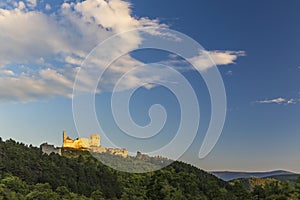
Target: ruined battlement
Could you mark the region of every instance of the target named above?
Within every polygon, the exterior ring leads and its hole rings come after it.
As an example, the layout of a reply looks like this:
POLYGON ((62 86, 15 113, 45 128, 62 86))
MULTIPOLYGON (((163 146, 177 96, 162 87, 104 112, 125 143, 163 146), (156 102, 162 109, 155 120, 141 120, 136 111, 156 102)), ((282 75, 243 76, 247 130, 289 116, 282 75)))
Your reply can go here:
POLYGON ((100 135, 98 134, 91 134, 90 138, 80 138, 74 139, 74 140, 69 137, 67 137, 66 132, 67 131, 63 131, 63 146, 61 147, 66 148, 83 149, 88 149, 91 147, 100 147, 100 135))
POLYGON ((100 141, 100 135, 98 134, 92 134, 91 133, 90 138, 80 138, 74 139, 74 140, 69 137, 67 137, 66 131, 63 131, 63 143, 62 147, 65 148, 72 148, 74 149, 85 150, 100 153, 107 153, 124 157, 125 159, 128 155, 127 149, 123 148, 122 149, 116 148, 106 148, 101 146, 100 141))

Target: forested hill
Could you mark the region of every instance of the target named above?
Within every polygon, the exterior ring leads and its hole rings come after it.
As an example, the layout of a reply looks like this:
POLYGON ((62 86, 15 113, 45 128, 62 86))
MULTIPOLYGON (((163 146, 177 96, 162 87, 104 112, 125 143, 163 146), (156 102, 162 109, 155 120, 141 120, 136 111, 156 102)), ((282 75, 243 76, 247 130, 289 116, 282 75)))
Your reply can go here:
POLYGON ((149 173, 139 174, 133 174, 116 171, 104 165, 88 154, 83 154, 76 157, 70 157, 60 156, 56 154, 47 155, 43 154, 39 148, 25 145, 11 140, 4 141, 0 140, 0 199, 88 199, 221 199, 248 199, 248 193, 242 188, 238 186, 232 186, 210 174, 190 165, 180 162, 175 162, 169 166, 161 170, 149 173))

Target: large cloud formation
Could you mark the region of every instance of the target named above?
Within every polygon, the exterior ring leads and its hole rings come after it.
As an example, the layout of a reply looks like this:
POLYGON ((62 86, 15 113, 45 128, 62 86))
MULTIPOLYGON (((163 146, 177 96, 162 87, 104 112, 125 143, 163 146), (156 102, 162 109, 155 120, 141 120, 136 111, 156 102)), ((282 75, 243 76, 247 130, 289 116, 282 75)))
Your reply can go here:
MULTIPOLYGON (((37 1, 33 0, 28 0, 24 2, 12 2, 10 7, 2 3, 0 10, 0 98, 0 102, 24 102, 62 96, 71 97, 73 84, 77 72, 81 63, 87 55, 99 42, 103 41, 114 34, 137 28, 150 26, 153 27, 167 27, 156 20, 145 18, 138 18, 132 15, 131 6, 129 2, 118 0, 87 0, 79 2, 62 3, 58 9, 54 10, 48 5, 48 9, 42 10, 37 8, 37 1), (53 13, 49 14, 50 8, 53 13)), ((111 78, 107 79, 107 86, 111 85, 114 78, 132 68, 142 63, 128 54, 119 59, 117 63, 111 67, 111 78)), ((208 52, 218 65, 223 65, 233 63, 243 52, 223 51, 208 52)), ((142 39, 138 32, 131 34, 131 37, 124 38, 117 44, 112 44, 111 49, 105 49, 113 54, 116 46, 121 49, 130 47, 132 49, 137 48, 142 39)), ((194 63, 202 63, 205 69, 212 66, 209 64, 203 64, 208 61, 200 57, 194 57, 194 63)), ((127 81, 128 87, 134 86, 139 81, 137 77, 132 77, 127 81)), ((85 81, 88 85, 88 77, 81 77, 81 81, 85 81)), ((98 61, 100 65, 102 61, 98 61)))

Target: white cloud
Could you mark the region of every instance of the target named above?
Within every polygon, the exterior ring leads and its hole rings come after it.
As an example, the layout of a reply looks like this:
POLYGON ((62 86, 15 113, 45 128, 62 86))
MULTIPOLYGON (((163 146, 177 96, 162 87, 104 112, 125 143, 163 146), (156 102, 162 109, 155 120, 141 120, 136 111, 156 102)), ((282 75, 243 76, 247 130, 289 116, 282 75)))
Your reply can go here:
POLYGON ((75 58, 71 56, 67 56, 65 59, 65 62, 73 65, 77 65, 80 66, 83 60, 76 58, 75 58))
POLYGON ((20 10, 22 10, 26 8, 26 7, 23 1, 21 1, 17 3, 15 1, 16 5, 15 6, 20 10))
POLYGON ((0 77, 0 102, 24 102, 31 101, 39 99, 46 99, 62 95, 63 94, 66 96, 70 96, 70 89, 66 85, 60 84, 54 84, 46 80, 37 77, 31 76, 25 75, 27 74, 23 74, 17 77, 0 77))
MULTIPOLYGON (((43 97, 60 96, 70 96, 76 71, 84 58, 93 47, 113 34, 146 25, 150 23, 159 27, 158 21, 153 21, 146 19, 138 19, 131 16, 130 4, 124 1, 116 0, 104 1, 106 0, 87 0, 79 3, 63 3, 60 10, 57 15, 48 16, 40 11, 30 11, 26 9, 24 2, 19 2, 15 9, 0 9, 0 53, 1 57, 0 61, 1 71, 0 84, 1 82, 0 100, 25 101, 38 99, 43 97), (27 67, 25 73, 20 73, 14 74, 5 67, 11 64, 25 64, 27 67), (61 62, 61 66, 57 69, 46 69, 51 65, 51 59, 61 62), (69 69, 66 64, 73 65, 73 68, 69 69), (35 65, 40 65, 37 70, 35 65), (60 72, 56 71, 60 68, 60 72)), ((114 56, 116 47, 120 49, 134 48, 138 46, 141 40, 139 33, 133 33, 130 37, 122 39, 119 43, 113 44, 110 49, 104 50, 111 53, 111 57, 106 59, 110 59, 114 56)), ((114 77, 128 69, 129 65, 134 66, 139 62, 128 55, 119 61, 117 65, 111 67, 112 77, 107 79, 109 86, 114 77)), ((28 0, 26 3, 28 7, 33 8, 36 6, 36 1, 28 0)), ((80 77, 88 87, 89 83, 89 76, 80 77)), ((100 66, 104 61, 97 61, 100 66)), ((17 71, 25 70, 19 68, 17 71)))
POLYGON ((62 85, 68 88, 72 88, 73 86, 73 81, 70 80, 64 76, 60 73, 55 70, 49 68, 47 69, 41 70, 39 73, 41 78, 46 81, 53 82, 51 85, 55 84, 60 85, 62 85))
POLYGON ((267 104, 272 103, 281 104, 287 101, 285 100, 287 99, 280 97, 278 98, 266 100, 255 101, 258 103, 267 104))
POLYGON ((226 73, 227 76, 232 76, 233 75, 233 71, 232 70, 228 70, 226 73))
POLYGON ((35 8, 37 5, 37 0, 27 0, 27 4, 29 8, 35 8))
POLYGON ((193 65, 198 67, 199 70, 204 71, 214 66, 215 65, 223 65, 234 64, 234 61, 240 56, 245 56, 245 52, 243 51, 200 51, 198 55, 189 59, 188 59, 193 65))
MULTIPOLYGON (((187 60, 184 60, 180 58, 176 55, 172 55, 172 54, 168 57, 171 59, 163 63, 167 65, 176 66, 183 70, 185 69, 179 66, 182 66, 187 65, 187 61, 193 65, 196 68, 201 71, 205 71, 215 66, 215 65, 219 66, 222 65, 235 64, 235 61, 241 56, 245 56, 245 52, 243 51, 223 51, 219 50, 215 51, 212 51, 200 50, 197 55, 190 58, 187 58, 187 60)), ((232 75, 232 71, 229 70, 227 75, 232 75)))
POLYGON ((0 69, 0 77, 1 75, 8 76, 15 76, 15 73, 11 70, 4 69, 0 69))
POLYGON ((45 7, 46 10, 51 10, 52 8, 50 4, 46 4, 45 7))
POLYGON ((296 100, 294 99, 290 99, 285 103, 288 104, 296 104, 296 100))
POLYGON ((50 57, 51 55, 70 51, 68 42, 67 36, 62 33, 61 29, 58 25, 55 20, 40 12, 34 11, 27 12, 19 9, 10 10, 0 9, 0 28, 1 32, 0 37, 0 54, 1 56, 0 65, 16 62, 17 63, 25 63, 33 61, 31 60, 36 60, 41 57, 50 57))
POLYGON ((287 99, 282 97, 278 97, 278 98, 263 100, 256 101, 256 103, 265 104, 273 104, 271 103, 280 104, 288 105, 291 104, 295 104, 298 102, 295 99, 291 98, 292 99, 287 99))
POLYGON ((232 64, 236 63, 234 61, 240 56, 245 56, 245 52, 243 51, 209 51, 208 53, 214 62, 218 65, 225 65, 232 64))
POLYGON ((104 27, 113 29, 116 32, 121 32, 129 30, 139 25, 139 21, 131 16, 130 4, 127 2, 118 0, 114 0, 106 1, 102 0, 98 1, 94 0, 88 0, 80 3, 77 3, 74 7, 77 12, 81 14, 85 22, 100 24, 104 27))
POLYGON ((147 83, 149 84, 145 84, 144 87, 149 90, 155 87, 156 87, 156 85, 151 83, 147 83))
MULTIPOLYGON (((37 5, 37 0, 27 0, 26 5, 21 1, 12 9, 4 8, 0 8, 0 101, 29 101, 49 98, 57 96, 71 96, 73 84, 78 67, 84 59, 87 54, 98 44, 114 34, 140 27, 154 26, 158 28, 167 26, 160 23, 157 19, 153 20, 146 18, 137 18, 132 15, 131 6, 129 2, 118 0, 86 0, 81 2, 63 3, 58 11, 49 15, 35 9, 37 5), (27 66, 16 70, 10 68, 10 66, 27 66)), ((123 73, 143 63, 133 58, 129 54, 121 57, 118 61, 111 66, 107 77, 103 80, 105 89, 111 89, 113 85, 123 73)), ((119 40, 103 51, 109 52, 109 57, 91 61, 104 68, 105 61, 114 59, 117 54, 116 49, 121 50, 134 49, 138 47, 142 40, 139 32, 134 32, 128 37, 121 36, 119 40)), ((244 52, 224 51, 206 51, 218 65, 225 65, 233 63, 240 56, 244 55, 244 52)), ((127 78, 124 88, 130 88, 141 82, 141 78, 147 78, 148 81, 159 79, 157 76, 148 76, 132 76, 127 78)), ((193 57, 192 61, 200 65, 203 71, 213 66, 212 62, 205 57, 201 52, 198 56, 193 57)), ((80 77, 80 80, 87 88, 90 84, 90 80, 92 72, 88 73, 84 76, 80 77)), ((167 37, 172 37, 154 30, 151 34, 167 37)), ((50 5, 46 4, 45 9, 48 10, 52 9, 50 5)))

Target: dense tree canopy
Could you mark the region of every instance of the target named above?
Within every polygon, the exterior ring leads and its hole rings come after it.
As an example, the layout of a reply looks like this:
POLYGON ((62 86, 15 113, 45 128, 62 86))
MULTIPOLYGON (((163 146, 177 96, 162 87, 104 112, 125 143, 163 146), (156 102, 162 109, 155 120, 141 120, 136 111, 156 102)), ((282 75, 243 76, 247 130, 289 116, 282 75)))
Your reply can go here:
MULTIPOLYGON (((252 192, 247 192, 245 188, 240 182, 228 183, 219 179, 212 175, 191 165, 180 162, 175 162, 168 166, 158 171, 146 173, 131 173, 119 172, 104 165, 87 152, 79 151, 63 150, 63 156, 55 154, 46 155, 42 153, 40 149, 10 140, 4 141, 0 140, 0 200, 11 199, 24 199, 28 200, 35 199, 41 200, 45 199, 89 199, 91 200, 112 199, 201 199, 205 200, 212 199, 224 200, 265 199, 296 199, 300 197, 300 178, 294 188, 287 184, 271 184, 255 187, 252 192)), ((158 163, 157 159, 148 159, 147 162, 151 162, 148 166, 158 163)), ((133 158, 123 159, 121 165, 126 165, 133 158)), ((115 159, 110 155, 101 155, 106 159, 115 159)), ((140 160, 137 162, 145 162, 140 160)))

